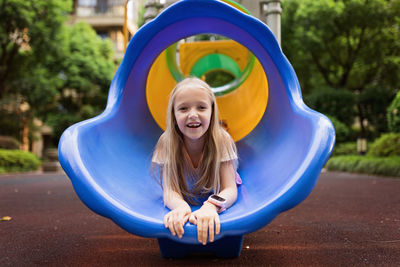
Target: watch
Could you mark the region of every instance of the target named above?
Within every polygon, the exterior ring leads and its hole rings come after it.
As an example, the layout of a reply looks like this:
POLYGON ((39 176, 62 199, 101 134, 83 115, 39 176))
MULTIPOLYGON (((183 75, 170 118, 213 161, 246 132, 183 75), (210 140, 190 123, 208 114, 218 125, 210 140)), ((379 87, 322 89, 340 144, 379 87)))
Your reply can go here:
POLYGON ((206 202, 208 202, 214 205, 218 208, 217 212, 220 213, 226 210, 226 199, 219 196, 215 194, 214 194, 210 196, 206 202))

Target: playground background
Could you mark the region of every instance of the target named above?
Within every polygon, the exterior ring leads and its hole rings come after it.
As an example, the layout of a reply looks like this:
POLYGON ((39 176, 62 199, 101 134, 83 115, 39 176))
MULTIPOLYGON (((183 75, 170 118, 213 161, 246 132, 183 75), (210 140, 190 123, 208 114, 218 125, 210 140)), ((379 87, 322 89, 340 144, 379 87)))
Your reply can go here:
MULTIPOLYGON (((131 1, 127 23, 122 19, 125 1, 44 1, 0 0, 1 12, 0 37, 0 173, 9 173, 40 170, 59 170, 55 150, 61 133, 71 124, 98 115, 105 107, 109 85, 123 54, 124 38, 129 38, 148 18, 148 10, 161 10, 164 6, 156 1, 131 1), (118 18, 117 26, 99 25, 99 14, 109 18, 118 18)), ((383 1, 283 0, 282 5, 282 48, 298 75, 305 103, 314 109, 329 116, 336 129, 337 143, 332 157, 325 167, 329 170, 337 170, 400 177, 400 79, 397 74, 400 70, 400 1, 383 1)), ((392 209, 375 216, 359 215, 369 223, 363 226, 356 220, 356 225, 340 225, 342 233, 352 234, 368 228, 374 229, 382 222, 390 225, 390 234, 376 230, 374 238, 359 241, 358 246, 350 252, 335 254, 349 257, 357 255, 358 259, 342 261, 359 263, 362 259, 374 264, 379 257, 396 265, 394 248, 398 242, 398 214, 392 209), (380 251, 375 259, 364 257, 365 251, 376 250, 380 251)), ((47 212, 43 209, 36 210, 22 204, 22 198, 18 200, 19 184, 24 184, 24 190, 35 190, 36 180, 21 174, 11 176, 1 176, 1 184, 7 198, 0 212, 1 222, 8 231, 3 237, 12 238, 11 232, 17 236, 18 227, 22 227, 20 218, 23 213, 41 218, 47 212), (18 203, 18 207, 13 211, 10 207, 18 203)), ((385 186, 387 191, 376 191, 372 188, 349 191, 343 194, 350 199, 355 198, 378 208, 384 203, 393 208, 399 203, 397 196, 385 186), (365 196, 366 191, 374 193, 369 198, 365 196), (379 197, 378 192, 386 197, 379 197)), ((233 78, 225 71, 215 71, 206 74, 204 78, 214 86, 224 85, 233 78)), ((354 185, 354 180, 341 180, 340 187, 333 186, 330 179, 321 184, 327 191, 354 185)), ((224 37, 213 35, 193 36, 192 41, 217 41, 224 37)), ((340 215, 312 225, 317 227, 337 225, 333 220, 346 218, 340 215)), ((398 188, 398 182, 391 178, 377 182, 372 177, 371 184, 391 184, 392 190, 398 188)), ((355 245, 354 240, 345 236, 340 245, 348 246, 355 245)), ((15 244, 5 239, 11 253, 18 253, 15 244)), ((72 189, 63 176, 56 176, 63 186, 72 189)), ((349 210, 365 210, 360 201, 349 210)), ((323 203, 332 203, 331 211, 340 206, 331 199, 323 203)), ((312 223, 313 218, 300 216, 298 220, 312 223)), ((263 239, 259 232, 251 236, 252 240, 263 239)), ((259 12, 260 19, 264 20, 264 12, 259 12)), ((311 208, 308 215, 317 216, 311 208)), ((282 224, 290 225, 290 221, 283 221, 282 224)), ((311 229, 304 229, 308 235, 311 229)), ((129 237, 136 242, 140 239, 129 237)), ((320 230, 319 235, 327 234, 320 230)), ((58 201, 67 200, 61 197, 58 201)))
MULTIPOLYGON (((1 10, 0 94, 0 173, 39 169, 43 164, 43 169, 53 170, 58 168, 50 163, 61 134, 70 124, 98 115, 105 107, 109 85, 122 56, 124 45, 124 36, 129 39, 140 26, 163 8, 163 4, 157 1, 130 0, 126 25, 123 19, 125 1, 35 1, 35 4, 17 0, 2 2, 7 7, 1 10), (14 149, 35 153, 36 157, 20 151, 14 149)), ((337 142, 332 158, 327 165, 327 169, 369 173, 381 175, 399 176, 400 148, 399 142, 400 118, 399 72, 400 68, 400 38, 399 23, 400 5, 398 0, 346 1, 320 0, 316 1, 284 0, 282 4, 282 18, 281 23, 282 49, 295 69, 300 82, 305 103, 314 109, 329 116, 336 129, 337 142)), ((225 72, 211 72, 204 78, 213 85, 221 85, 233 78, 225 72)), ((266 21, 267 8, 248 1, 238 1, 247 7, 262 20, 266 21)), ((198 40, 218 39, 219 36, 205 35, 194 38, 198 40)))

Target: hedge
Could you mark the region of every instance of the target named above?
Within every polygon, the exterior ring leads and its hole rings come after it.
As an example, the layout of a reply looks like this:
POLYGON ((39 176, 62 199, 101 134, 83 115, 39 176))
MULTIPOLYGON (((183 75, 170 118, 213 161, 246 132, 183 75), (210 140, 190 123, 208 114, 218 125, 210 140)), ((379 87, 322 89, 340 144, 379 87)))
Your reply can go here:
POLYGON ((387 176, 400 177, 400 157, 384 157, 362 156, 338 156, 330 158, 325 167, 327 170, 334 171, 339 171, 370 174, 387 176))
POLYGON ((387 110, 387 113, 388 127, 391 132, 396 132, 400 133, 400 90, 390 105, 387 110))
POLYGON ((19 150, 10 150, 0 149, 0 173, 15 172, 22 172, 36 170, 38 169, 41 163, 37 156, 32 153, 19 150))
POLYGON ((389 134, 384 134, 373 142, 370 147, 369 150, 368 155, 372 156, 381 157, 396 156, 400 156, 400 133, 387 133, 389 134))
POLYGON ((355 142, 347 142, 345 143, 337 143, 334 148, 333 152, 333 156, 348 155, 357 155, 357 143, 355 142))

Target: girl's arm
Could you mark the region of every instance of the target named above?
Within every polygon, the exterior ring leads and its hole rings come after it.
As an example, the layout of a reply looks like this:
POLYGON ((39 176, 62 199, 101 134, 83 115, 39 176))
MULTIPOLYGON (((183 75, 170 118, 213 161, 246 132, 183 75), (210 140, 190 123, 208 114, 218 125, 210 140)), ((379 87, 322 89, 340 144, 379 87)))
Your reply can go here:
MULTIPOLYGON (((208 237, 210 242, 214 242, 214 233, 219 235, 220 229, 220 222, 219 217, 216 206, 207 201, 203 205, 200 209, 192 213, 189 219, 190 222, 197 225, 198 231, 198 239, 201 244, 206 245, 208 237)), ((231 207, 236 200, 237 196, 237 190, 235 178, 235 169, 232 161, 221 163, 220 169, 221 189, 218 195, 226 199, 226 208, 231 207)))
POLYGON ((222 162, 220 168, 221 189, 219 194, 218 195, 226 199, 226 208, 228 208, 234 204, 237 198, 237 187, 235 177, 235 169, 232 161, 227 161, 229 162, 222 162))
POLYGON ((176 192, 172 191, 168 191, 164 185, 164 203, 171 211, 164 216, 164 226, 170 230, 172 235, 176 235, 180 238, 184 235, 184 231, 183 227, 188 220, 191 213, 191 209, 187 202, 183 198, 181 195, 176 192))

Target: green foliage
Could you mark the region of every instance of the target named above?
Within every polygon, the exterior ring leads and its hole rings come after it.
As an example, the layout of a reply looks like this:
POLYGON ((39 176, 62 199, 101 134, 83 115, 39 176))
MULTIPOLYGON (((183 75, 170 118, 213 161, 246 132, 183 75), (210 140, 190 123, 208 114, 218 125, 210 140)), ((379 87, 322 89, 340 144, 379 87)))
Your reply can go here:
POLYGON ((54 129, 55 142, 57 142, 61 134, 66 128, 74 123, 90 118, 99 114, 105 108, 109 86, 113 76, 116 67, 113 59, 114 54, 112 42, 107 39, 104 40, 97 36, 96 32, 86 23, 82 22, 65 28, 65 39, 68 40, 65 50, 66 52, 62 65, 62 71, 60 74, 63 80, 63 85, 59 88, 59 92, 57 106, 45 117, 45 121, 54 129))
POLYGON ((145 23, 144 15, 145 13, 145 8, 144 1, 141 1, 139 4, 137 14, 138 15, 137 24, 138 28, 142 27, 145 23))
POLYGON ((40 117, 56 106, 56 98, 58 94, 58 89, 62 86, 63 82, 59 75, 65 55, 65 45, 63 31, 64 24, 67 18, 67 14, 72 8, 72 0, 37 0, 33 1, 17 0, 0 0, 0 121, 0 131, 2 135, 11 135, 19 139, 22 128, 32 123, 33 117, 40 117), (20 110, 21 104, 25 104, 29 107, 25 111, 20 110))
MULTIPOLYGON (((362 123, 367 118, 377 131, 385 130, 383 115, 388 99, 395 89, 400 87, 400 58, 400 1, 394 0, 283 0, 282 27, 282 49, 294 67, 300 80, 301 86, 305 95, 318 90, 322 87, 348 90, 356 95, 360 94, 360 101, 355 105, 356 113, 362 123), (384 91, 384 96, 374 91, 374 87, 384 91), (363 93, 369 88, 370 92, 363 93)), ((326 113, 337 117, 341 122, 347 123, 342 117, 332 113, 326 113)), ((362 136, 366 133, 365 125, 361 124, 362 136)))
POLYGON ((19 149, 19 145, 20 145, 18 141, 14 138, 9 136, 0 136, 0 149, 19 149))
POLYGON ((350 135, 350 131, 349 127, 344 124, 334 117, 330 116, 328 116, 334 126, 336 135, 336 142, 339 143, 347 141, 350 135))
POLYGON ((350 126, 354 123, 355 112, 354 108, 355 104, 355 99, 354 95, 350 92, 346 90, 337 90, 330 88, 323 88, 325 89, 316 90, 309 95, 304 97, 304 102, 312 108, 326 115, 334 117, 348 126, 350 126))
POLYGON ((333 156, 348 155, 357 155, 357 143, 355 142, 348 142, 346 143, 337 143, 334 148, 333 152, 333 156))
POLYGON ((41 161, 32 153, 19 150, 8 150, 0 149, 0 173, 13 172, 20 172, 36 170, 39 168, 41 161))
POLYGON ((398 177, 400 177, 400 157, 382 157, 360 156, 338 156, 330 158, 326 165, 326 168, 331 171, 340 171, 360 173, 398 177))
POLYGON ((400 133, 389 133, 387 134, 383 134, 380 138, 376 139, 372 145, 370 146, 368 154, 372 156, 378 156, 382 157, 393 156, 400 156, 400 133))
POLYGON ((387 110, 387 115, 388 127, 391 132, 395 132, 400 133, 400 91, 399 91, 396 96, 395 98, 390 105, 387 110))
POLYGON ((369 123, 373 128, 374 131, 379 133, 388 131, 387 112, 387 108, 394 97, 394 93, 392 89, 384 88, 386 87, 381 88, 373 87, 366 87, 361 93, 357 95, 357 103, 359 103, 360 109, 363 115, 363 117, 367 119, 369 123))
POLYGON ((72 2, 63 0, 37 0, 33 1, 15 0, 0 0, 0 42, 0 98, 7 94, 16 94, 24 96, 25 100, 32 105, 39 107, 45 106, 51 101, 57 92, 57 86, 61 82, 58 77, 57 58, 63 54, 62 47, 62 42, 60 45, 60 32, 66 19, 66 13, 70 11, 72 6, 72 2))

